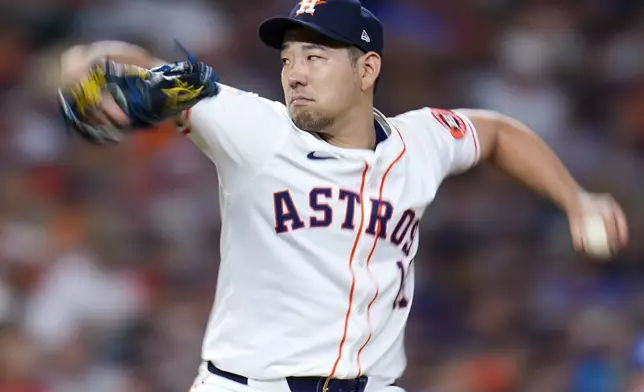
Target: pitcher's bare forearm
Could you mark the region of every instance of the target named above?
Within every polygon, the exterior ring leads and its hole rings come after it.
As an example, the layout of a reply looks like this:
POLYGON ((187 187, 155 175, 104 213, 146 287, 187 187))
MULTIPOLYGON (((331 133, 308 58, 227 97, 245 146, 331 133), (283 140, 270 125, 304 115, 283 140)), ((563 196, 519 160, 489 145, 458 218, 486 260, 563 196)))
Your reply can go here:
POLYGON ((467 109, 461 111, 467 114, 478 130, 483 157, 526 185, 531 189, 549 199, 563 210, 569 213, 580 208, 580 195, 584 192, 558 157, 537 135, 521 122, 501 114, 492 111, 467 109))

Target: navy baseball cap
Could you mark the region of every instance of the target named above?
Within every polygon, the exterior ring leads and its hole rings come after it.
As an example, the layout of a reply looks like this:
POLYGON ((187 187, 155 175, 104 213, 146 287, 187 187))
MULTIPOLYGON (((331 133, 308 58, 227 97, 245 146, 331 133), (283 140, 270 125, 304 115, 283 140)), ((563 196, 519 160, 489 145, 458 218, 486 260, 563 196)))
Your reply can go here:
POLYGON ((259 34, 262 41, 271 48, 281 49, 285 33, 291 28, 300 26, 311 29, 333 40, 346 44, 355 46, 366 52, 375 52, 381 55, 383 50, 383 30, 381 22, 368 10, 362 6, 360 0, 301 0, 294 8, 288 17, 274 17, 266 20, 259 26, 259 34))

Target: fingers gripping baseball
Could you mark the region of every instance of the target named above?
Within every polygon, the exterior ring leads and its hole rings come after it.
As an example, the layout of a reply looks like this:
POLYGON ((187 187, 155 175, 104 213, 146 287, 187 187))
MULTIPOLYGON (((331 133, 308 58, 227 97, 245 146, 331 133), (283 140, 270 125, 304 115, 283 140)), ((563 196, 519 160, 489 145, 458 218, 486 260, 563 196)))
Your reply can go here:
POLYGON ((583 195, 580 211, 569 216, 573 244, 576 250, 584 252, 593 258, 606 259, 613 257, 628 243, 629 235, 627 221, 624 213, 620 206, 610 195, 583 195))

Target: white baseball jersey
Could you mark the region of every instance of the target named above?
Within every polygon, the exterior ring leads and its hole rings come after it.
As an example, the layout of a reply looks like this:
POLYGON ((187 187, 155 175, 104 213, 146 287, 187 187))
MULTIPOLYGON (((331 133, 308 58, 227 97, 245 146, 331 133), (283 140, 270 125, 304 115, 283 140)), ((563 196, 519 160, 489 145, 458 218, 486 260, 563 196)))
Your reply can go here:
POLYGON ((374 117, 389 136, 373 150, 337 148, 312 134, 298 129, 292 122, 285 106, 223 85, 219 96, 200 102, 188 113, 190 128, 183 131, 215 164, 218 170, 222 227, 220 272, 215 301, 203 344, 203 358, 223 370, 257 380, 267 380, 292 376, 330 376, 336 378, 354 378, 361 375, 376 376, 393 381, 401 375, 406 365, 403 337, 414 287, 414 268, 412 263, 417 251, 420 219, 445 176, 471 168, 479 157, 477 133, 469 119, 455 112, 425 108, 389 118, 374 109, 374 117))

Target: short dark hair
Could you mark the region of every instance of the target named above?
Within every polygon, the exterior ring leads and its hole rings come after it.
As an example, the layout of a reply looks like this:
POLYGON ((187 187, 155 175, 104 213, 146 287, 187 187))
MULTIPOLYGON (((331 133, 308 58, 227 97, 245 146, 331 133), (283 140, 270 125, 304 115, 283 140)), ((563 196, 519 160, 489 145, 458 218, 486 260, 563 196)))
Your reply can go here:
POLYGON ((366 52, 356 46, 349 46, 348 49, 349 53, 349 57, 351 61, 352 65, 356 65, 357 62, 360 57, 366 54, 366 52))
MULTIPOLYGON (((356 46, 349 46, 348 49, 348 54, 352 65, 354 66, 356 65, 359 58, 366 54, 366 52, 360 48, 356 46)), ((374 93, 375 93, 378 87, 379 81, 380 83, 380 76, 379 74, 374 84, 374 93)))

